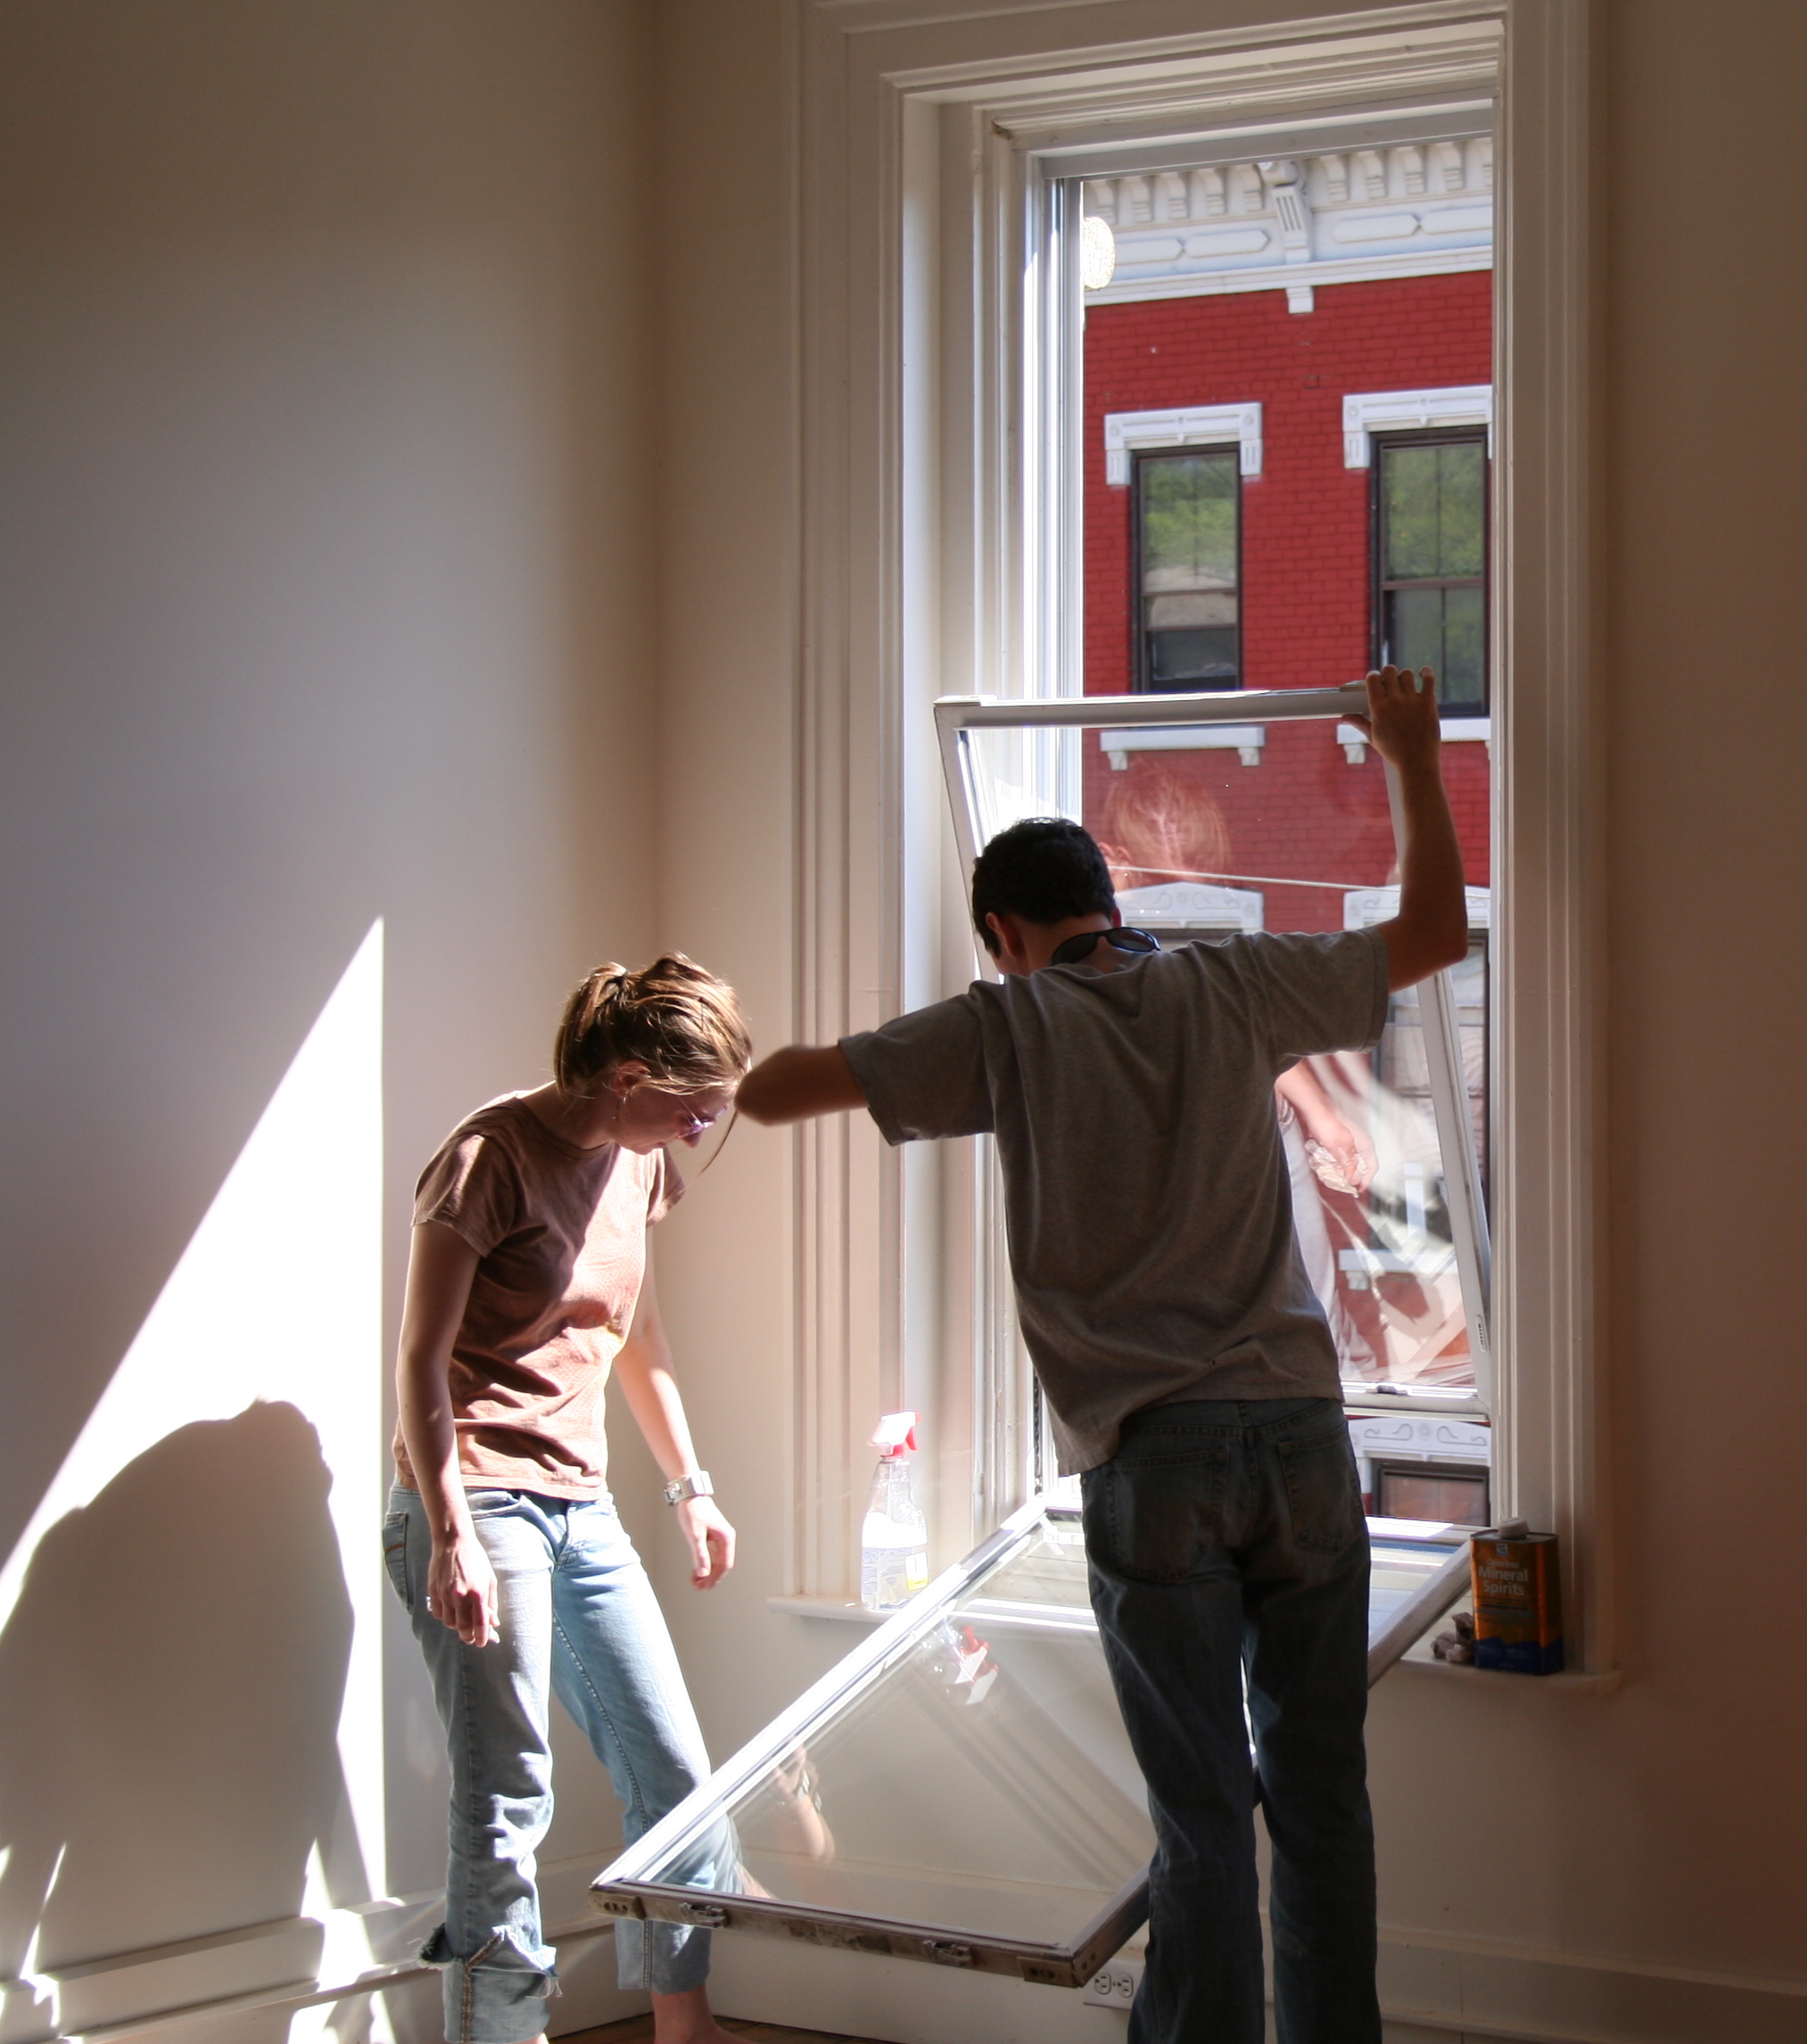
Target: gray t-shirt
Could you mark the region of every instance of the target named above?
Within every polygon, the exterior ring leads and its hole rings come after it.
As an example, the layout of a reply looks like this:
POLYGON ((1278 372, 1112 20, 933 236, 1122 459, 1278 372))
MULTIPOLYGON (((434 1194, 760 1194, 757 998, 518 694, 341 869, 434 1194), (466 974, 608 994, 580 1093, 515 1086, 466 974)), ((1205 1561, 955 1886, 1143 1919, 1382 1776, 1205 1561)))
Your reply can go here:
POLYGON ((1251 935, 1185 945, 1104 973, 1082 965, 1005 977, 840 1042, 877 1124, 889 1142, 994 1132, 1005 1183, 1007 1227, 1022 1331, 1052 1408, 1063 1474, 1110 1459, 1125 1417, 1148 1405, 1176 1399, 1341 1396, 1335 1348, 1297 1252, 1273 1084, 1300 1056, 1373 1044, 1386 1023, 1388 977, 1384 939, 1374 930, 1333 935, 1251 935))

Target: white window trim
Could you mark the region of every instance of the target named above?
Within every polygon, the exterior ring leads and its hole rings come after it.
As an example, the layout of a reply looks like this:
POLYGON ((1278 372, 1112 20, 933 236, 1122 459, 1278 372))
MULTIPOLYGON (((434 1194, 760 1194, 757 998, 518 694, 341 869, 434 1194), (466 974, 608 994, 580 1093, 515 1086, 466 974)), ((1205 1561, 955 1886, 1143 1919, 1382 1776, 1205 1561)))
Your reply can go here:
MULTIPOLYGON (((1398 916, 1401 889, 1396 885, 1379 887, 1348 890, 1343 897, 1344 928, 1350 930, 1368 928, 1398 916)), ((1469 929, 1487 931, 1492 927, 1491 889, 1470 885, 1465 890, 1466 914, 1469 929)))
POLYGON ((1263 464, 1262 408, 1259 402, 1107 414, 1103 422, 1107 485, 1126 488, 1131 481, 1133 452, 1194 445, 1235 443, 1240 449, 1240 474, 1245 478, 1259 477, 1263 464))
POLYGON ((1349 394, 1343 400, 1344 459, 1347 468, 1360 469, 1372 466, 1374 433, 1379 433, 1479 425, 1487 427, 1489 457, 1493 454, 1493 407, 1491 384, 1349 394))
POLYGON ((1207 928, 1255 934, 1265 928, 1265 896, 1261 890, 1209 883, 1170 881, 1118 890, 1116 900, 1126 922, 1152 930, 1207 928))
MULTIPOLYGON (((1481 743, 1491 747, 1491 718, 1485 714, 1440 718, 1440 729, 1442 743, 1481 743)), ((1336 726, 1336 740, 1342 747, 1349 764, 1361 765, 1366 758, 1368 737, 1359 725, 1340 721, 1336 726)))
POLYGON ((1126 771, 1131 752, 1235 750, 1245 767, 1258 767, 1266 743, 1266 725, 1250 724, 1201 727, 1152 727, 1100 730, 1099 744, 1114 771, 1126 771))
MULTIPOLYGON (((1159 0, 1123 0, 1110 11, 1122 45, 1079 47, 1091 10, 945 0, 931 17, 890 0, 805 0, 799 9, 799 612, 798 1034, 821 1042, 946 991, 970 959, 927 713, 937 693, 1023 693, 1033 677, 1075 671, 1076 602, 1044 616, 1027 601, 1043 554, 1022 509, 1042 500, 1039 426, 1077 391, 1077 345, 1022 389, 1023 336, 1050 265, 1016 288, 1036 227, 1021 152, 1040 95, 1044 132, 1077 133, 1085 94, 1141 79, 1168 93, 1181 71, 1250 91, 1251 62, 1347 35, 1396 39, 1399 66, 1438 89, 1482 11, 1443 3, 1177 34, 1159 0)), ((1495 1199, 1500 1503, 1564 1535, 1580 1665, 1610 1668, 1613 1651, 1600 1331, 1601 767, 1595 742, 1588 511, 1589 7, 1505 1, 1496 336, 1498 407, 1492 663, 1501 753, 1493 864, 1497 878, 1495 1199)), ((961 1343, 985 1344, 994 1306, 953 1250, 985 1195, 954 1145, 891 1156, 863 1121, 846 1117, 798 1135, 798 1312, 791 1587, 844 1595, 871 1416, 896 1405, 925 1356, 946 1375, 961 1343), (906 1222, 940 1229, 939 1268, 925 1278, 904 1253, 906 1222)), ((1022 1445, 998 1442, 1013 1392, 991 1379, 977 1385, 962 1437, 958 1399, 944 1397, 932 1452, 971 1463, 975 1499, 994 1501, 1022 1445)))

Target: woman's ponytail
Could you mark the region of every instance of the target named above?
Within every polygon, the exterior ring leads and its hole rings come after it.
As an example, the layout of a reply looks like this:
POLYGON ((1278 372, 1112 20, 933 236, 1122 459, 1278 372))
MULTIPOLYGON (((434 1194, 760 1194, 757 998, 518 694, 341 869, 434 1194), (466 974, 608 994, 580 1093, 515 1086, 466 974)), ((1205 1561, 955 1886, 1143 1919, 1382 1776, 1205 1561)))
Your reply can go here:
POLYGON ((593 969, 570 995, 555 1041, 552 1069, 560 1092, 572 1098, 591 1097, 610 1070, 628 1060, 643 1063, 657 1084, 687 1092, 737 1084, 751 1061, 751 1043, 733 989, 680 952, 664 955, 637 972, 610 961, 593 969))

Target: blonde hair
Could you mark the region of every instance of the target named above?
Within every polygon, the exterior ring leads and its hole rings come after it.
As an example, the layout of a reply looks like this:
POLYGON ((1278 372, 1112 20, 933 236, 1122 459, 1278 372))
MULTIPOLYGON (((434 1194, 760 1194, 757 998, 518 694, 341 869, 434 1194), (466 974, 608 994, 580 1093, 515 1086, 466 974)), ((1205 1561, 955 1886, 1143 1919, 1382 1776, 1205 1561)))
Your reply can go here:
POLYGON ((1126 888, 1170 878, 1217 878, 1224 874, 1231 861, 1229 832, 1213 791, 1164 763, 1142 757, 1122 778, 1111 776, 1099 837, 1108 862, 1124 876, 1118 884, 1126 888))
POLYGON ((574 989, 566 1004, 555 1040, 552 1071, 560 1092, 570 1097, 590 1098, 608 1072, 627 1060, 645 1064, 654 1084, 680 1092, 736 1084, 751 1062, 751 1041, 733 989, 682 954, 672 952, 635 972, 612 961, 597 968, 574 989))

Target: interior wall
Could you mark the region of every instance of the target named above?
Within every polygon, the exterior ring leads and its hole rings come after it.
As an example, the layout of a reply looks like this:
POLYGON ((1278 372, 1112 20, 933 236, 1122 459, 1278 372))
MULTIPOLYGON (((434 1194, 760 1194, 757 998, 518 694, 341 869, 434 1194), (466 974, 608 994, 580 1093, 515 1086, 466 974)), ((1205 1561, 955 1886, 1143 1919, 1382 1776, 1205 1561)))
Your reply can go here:
MULTIPOLYGON (((60 1745, 13 1764, 0 1975, 297 1908, 333 1830, 330 1754, 299 1796, 232 1810, 235 1854, 207 1859, 194 1782, 220 1751, 288 1754, 294 1732, 268 1682, 228 1695, 235 1669, 291 1666, 298 1628, 330 1672, 373 1578, 348 1585, 320 1499, 329 1405, 386 1356, 419 1160, 474 1101, 544 1074, 549 1022, 580 968, 674 943, 742 986, 762 1047, 791 1033, 796 954, 791 11, 783 0, 18 0, 0 14, 7 1149, 1 1509, 8 1552, 129 1352, 286 1072, 380 917, 386 927, 384 1178, 388 1317, 321 1342, 318 1383, 227 1438, 186 1430, 171 1446, 154 1415, 98 1496, 60 1521, 54 1597, 105 1636, 0 1633, 11 1704, 66 1670, 71 1637, 89 1658, 81 1710, 55 1720, 60 1745), (117 1754, 131 1798, 75 1841, 33 1780, 117 1754), (160 1674, 218 1669, 188 1720, 146 1715, 160 1674), (233 1542, 227 1604, 209 1606, 210 1536, 233 1542)), ((1803 1084, 1789 1061, 1799 967, 1801 696, 1790 671, 1798 434, 1790 117, 1807 69, 1807 23, 1778 0, 1609 0, 1602 7, 1601 596, 1610 954, 1609 1331, 1624 1685, 1605 1696, 1399 1675, 1378 1692, 1372 1725, 1385 1916, 1421 1953, 1442 1954, 1489 2033, 1779 2039, 1800 2000, 1796 1842, 1807 1817, 1794 1695, 1807 1673, 1769 1562, 1787 1555, 1807 1390, 1793 1360, 1790 1202, 1803 1084), (1654 1997, 1640 2028, 1512 2003, 1539 1953, 1654 1997), (1737 136, 1737 179, 1706 175, 1702 134, 1737 136)), ((644 1465, 621 1455, 713 1748, 721 1756, 850 1642, 765 1607, 788 1585, 792 1139, 747 1126, 661 1233, 661 1284, 705 1457, 745 1545, 739 1570, 707 1599, 684 1585, 644 1465)), ((438 1736, 408 1644, 391 1628, 386 1875, 392 1892, 439 1878, 438 1736)), ((279 1196, 257 1207, 270 1323, 287 1323, 319 1290, 279 1196)), ((554 1854, 603 1839, 606 1799, 571 1769, 554 1854)), ((254 1298, 195 1323, 221 1370, 264 1331, 254 1298)), ((336 1704, 329 1681, 306 1691, 311 1754, 336 1704)))
MULTIPOLYGON (((377 1570, 381 1415, 414 1174, 458 1116, 499 1092, 542 1081, 562 993, 598 956, 646 957, 656 937, 649 277, 646 187, 651 11, 639 0, 18 0, 0 12, 0 591, 6 1187, 0 1519, 24 1589, 0 1647, 6 1788, 0 1794, 0 1966, 23 2037, 54 2016, 19 1974, 443 1880, 443 1763, 422 1674, 377 1570), (378 919, 386 932, 386 1063, 318 1081, 308 1173, 283 1156, 235 1205, 248 1283, 231 1298, 192 1285, 165 1356, 168 1410, 142 1398, 87 1497, 22 1556, 14 1545, 144 1327, 169 1280, 311 1028, 378 919), (387 1864, 347 1859, 333 1735, 351 1631, 389 1626, 387 1864), (374 1270, 379 1229, 389 1288, 356 1323, 320 1310, 350 1264, 374 1270), (197 1350, 223 1387, 219 1417, 174 1436, 197 1350), (288 1403, 260 1375, 263 1350, 303 1328, 309 1354, 288 1403), (329 1420, 343 1401, 368 1401, 364 1447, 335 1463, 329 1420), (332 1542, 326 1500, 367 1529, 350 1560, 332 1542)), ((618 1833, 597 1771, 573 1773, 550 1850, 598 1855, 618 1833)), ((643 1471, 629 1462, 629 1516, 644 1519, 643 1471)), ((372 1721, 341 1737, 379 1754, 384 1732, 372 1721)))

